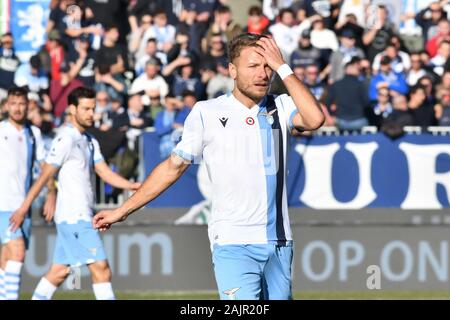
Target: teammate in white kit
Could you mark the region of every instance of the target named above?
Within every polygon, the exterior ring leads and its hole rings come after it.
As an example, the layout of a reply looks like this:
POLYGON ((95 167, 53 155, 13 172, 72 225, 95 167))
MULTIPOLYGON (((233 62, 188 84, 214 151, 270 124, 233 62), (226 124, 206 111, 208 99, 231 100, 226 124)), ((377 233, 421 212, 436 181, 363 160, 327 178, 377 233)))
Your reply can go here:
POLYGON ((186 120, 182 138, 170 157, 155 168, 137 192, 118 209, 99 212, 93 219, 94 227, 104 231, 116 222, 121 221, 141 207, 158 196, 181 176, 190 163, 198 163, 201 159, 205 162, 212 184, 212 206, 208 232, 211 244, 215 276, 221 299, 291 299, 292 239, 288 215, 285 179, 286 175, 286 160, 287 134, 292 130, 313 130, 319 128, 324 120, 319 104, 307 88, 298 80, 285 62, 275 42, 269 37, 251 34, 242 34, 232 40, 229 47, 229 71, 235 82, 233 93, 210 100, 197 103, 186 120), (273 96, 267 95, 274 70, 278 72, 290 95, 273 96))
MULTIPOLYGON (((9 220, 14 211, 18 208, 25 198, 27 192, 31 185, 32 174, 35 164, 44 159, 45 155, 44 145, 40 131, 37 127, 31 126, 27 123, 27 112, 28 104, 27 93, 25 89, 15 87, 9 90, 6 103, 8 118, 0 123, 0 237, 1 243, 0 274, 0 300, 17 300, 19 291, 21 272, 30 235, 31 217, 31 210, 25 213, 24 222, 19 229, 12 231, 9 220)), ((52 198, 54 204, 54 192, 46 200, 46 209, 52 198)))
POLYGON ((49 300, 57 288, 66 278, 70 273, 71 267, 78 267, 82 265, 87 265, 92 275, 93 289, 97 300, 115 299, 111 284, 111 271, 108 264, 103 245, 98 232, 92 228, 92 219, 94 203, 94 191, 92 187, 93 169, 106 182, 117 188, 136 190, 141 184, 128 181, 112 171, 104 161, 97 140, 88 134, 85 130, 92 126, 95 106, 95 92, 87 88, 76 88, 69 94, 68 103, 71 119, 71 123, 60 129, 52 143, 50 151, 46 158, 41 175, 33 185, 21 207, 13 214, 12 221, 14 228, 20 226, 31 204, 49 178, 58 173, 58 185, 55 216, 57 235, 53 263, 48 272, 40 281, 33 295, 33 299, 40 300, 49 300))

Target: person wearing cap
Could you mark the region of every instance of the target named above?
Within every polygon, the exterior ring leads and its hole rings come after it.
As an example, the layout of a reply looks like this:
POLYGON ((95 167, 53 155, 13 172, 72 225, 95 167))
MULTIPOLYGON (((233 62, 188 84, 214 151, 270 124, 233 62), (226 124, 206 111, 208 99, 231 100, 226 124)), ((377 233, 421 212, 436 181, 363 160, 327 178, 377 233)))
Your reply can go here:
POLYGON ((301 33, 298 39, 298 46, 291 56, 290 60, 290 64, 293 68, 300 67, 304 68, 309 65, 314 64, 319 65, 321 70, 328 64, 327 57, 326 53, 322 50, 317 48, 311 44, 311 33, 309 29, 304 29, 301 33))
POLYGON ((336 116, 335 122, 338 128, 342 130, 358 130, 369 124, 365 116, 365 110, 369 105, 369 101, 364 83, 358 79, 360 72, 359 64, 361 60, 357 57, 353 57, 345 66, 345 76, 341 79, 337 81, 330 86, 326 100, 326 105, 336 116))
POLYGON ((7 96, 7 90, 14 85, 14 75, 16 71, 20 64, 20 60, 15 53, 13 41, 14 41, 13 37, 11 33, 4 33, 0 39, 1 43, 0 48, 0 101, 7 96))
POLYGON ((408 93, 408 87, 403 73, 397 73, 393 71, 391 66, 392 60, 389 56, 383 56, 380 61, 380 70, 377 74, 373 76, 370 82, 369 89, 369 97, 371 101, 375 101, 377 98, 377 93, 380 88, 384 87, 389 88, 389 90, 397 92, 404 95, 408 93))
POLYGON ((363 60, 365 56, 363 51, 359 48, 355 46, 355 35, 353 30, 349 29, 346 29, 341 32, 340 43, 339 49, 335 51, 331 54, 330 62, 331 68, 329 79, 330 83, 333 83, 343 78, 344 76, 344 65, 352 59, 355 55, 363 60))

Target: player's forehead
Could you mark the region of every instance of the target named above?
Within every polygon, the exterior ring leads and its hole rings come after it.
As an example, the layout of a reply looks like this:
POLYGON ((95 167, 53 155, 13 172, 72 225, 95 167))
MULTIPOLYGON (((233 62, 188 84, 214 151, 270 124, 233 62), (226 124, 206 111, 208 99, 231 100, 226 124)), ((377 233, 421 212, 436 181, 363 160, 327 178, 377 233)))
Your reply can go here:
POLYGON ((255 50, 258 49, 254 46, 247 46, 249 47, 245 47, 242 49, 238 58, 238 63, 243 63, 247 65, 250 64, 265 64, 266 62, 264 58, 255 50))
POLYGON ((78 107, 80 107, 84 109, 95 108, 95 103, 96 105, 95 98, 88 98, 84 97, 79 99, 78 107))

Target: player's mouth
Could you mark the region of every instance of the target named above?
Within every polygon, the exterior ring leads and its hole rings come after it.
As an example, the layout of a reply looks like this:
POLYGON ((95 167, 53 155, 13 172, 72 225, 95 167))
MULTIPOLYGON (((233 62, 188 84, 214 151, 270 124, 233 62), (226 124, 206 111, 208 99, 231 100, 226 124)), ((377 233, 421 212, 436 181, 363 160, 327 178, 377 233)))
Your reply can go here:
POLYGON ((255 86, 261 88, 267 88, 268 87, 268 83, 256 83, 255 86))

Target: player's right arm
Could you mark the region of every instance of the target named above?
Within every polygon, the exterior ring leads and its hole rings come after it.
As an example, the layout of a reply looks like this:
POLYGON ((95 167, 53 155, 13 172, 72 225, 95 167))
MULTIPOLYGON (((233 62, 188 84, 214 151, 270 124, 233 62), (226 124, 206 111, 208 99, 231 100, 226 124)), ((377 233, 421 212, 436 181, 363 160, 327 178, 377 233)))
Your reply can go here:
POLYGON ((19 228, 22 224, 31 206, 33 201, 39 194, 44 186, 46 185, 50 178, 54 176, 57 172, 58 168, 46 163, 44 163, 41 174, 34 184, 33 184, 28 193, 24 201, 20 207, 13 214, 10 219, 10 225, 13 232, 19 228))
POLYGON ((189 167, 189 162, 174 153, 169 158, 159 164, 150 174, 139 189, 120 207, 114 210, 107 210, 101 211, 94 216, 93 223, 94 228, 99 229, 103 231, 107 229, 114 223, 125 220, 128 216, 143 206, 157 197, 174 183, 185 171, 189 167))

